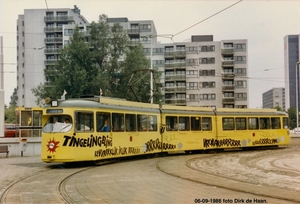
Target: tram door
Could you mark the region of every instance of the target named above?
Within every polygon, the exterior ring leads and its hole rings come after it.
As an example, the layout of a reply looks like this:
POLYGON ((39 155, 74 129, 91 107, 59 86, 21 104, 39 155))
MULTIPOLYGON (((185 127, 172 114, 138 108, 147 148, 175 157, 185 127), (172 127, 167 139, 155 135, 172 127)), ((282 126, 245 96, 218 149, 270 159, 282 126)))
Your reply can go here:
POLYGON ((17 137, 41 137, 42 129, 42 108, 17 108, 16 111, 16 125, 17 137))

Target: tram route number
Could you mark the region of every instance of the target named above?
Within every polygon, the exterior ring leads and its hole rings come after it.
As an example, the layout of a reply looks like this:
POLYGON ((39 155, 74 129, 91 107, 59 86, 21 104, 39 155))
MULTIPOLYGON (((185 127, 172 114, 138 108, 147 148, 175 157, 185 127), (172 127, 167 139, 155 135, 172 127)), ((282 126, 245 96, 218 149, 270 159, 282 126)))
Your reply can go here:
POLYGON ((238 198, 234 199, 227 199, 215 198, 211 199, 210 197, 210 199, 206 198, 196 198, 195 200, 194 198, 194 203, 268 203, 267 200, 263 199, 242 199, 238 198))

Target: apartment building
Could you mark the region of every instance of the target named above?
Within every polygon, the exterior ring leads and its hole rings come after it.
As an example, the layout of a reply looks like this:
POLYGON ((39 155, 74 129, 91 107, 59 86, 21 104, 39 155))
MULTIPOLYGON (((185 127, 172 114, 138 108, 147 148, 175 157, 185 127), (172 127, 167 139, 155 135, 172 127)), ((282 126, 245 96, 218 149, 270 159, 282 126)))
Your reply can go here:
MULTIPOLYGON (((231 40, 213 41, 213 35, 199 35, 191 36, 190 42, 179 42, 161 43, 154 24, 153 20, 135 21, 130 21, 126 18, 109 18, 107 22, 111 25, 117 22, 127 31, 132 47, 140 43, 144 46, 144 51, 151 61, 151 67, 157 67, 162 74, 160 81, 166 104, 189 106, 244 108, 248 108, 248 83, 247 74, 248 66, 247 51, 248 47, 247 40, 231 40)), ((63 46, 69 42, 68 38, 72 35, 75 25, 79 25, 84 32, 88 26, 88 22, 81 16, 78 8, 74 9, 34 10, 25 10, 24 15, 19 16, 18 24, 18 93, 20 106, 35 106, 34 97, 31 92, 31 88, 36 86, 40 83, 48 83, 44 76, 43 69, 57 60, 59 51, 63 46), (38 28, 32 25, 31 31, 25 30, 32 20, 37 18, 39 23, 38 28), (59 20, 61 16, 68 20, 62 22, 59 20), (25 36, 21 35, 24 31, 25 36), (36 39, 34 36, 40 36, 36 39), (24 62, 30 62, 30 65, 24 62)))
POLYGON ((263 108, 268 108, 281 107, 282 110, 286 110, 285 103, 285 90, 282 86, 281 88, 274 88, 263 93, 262 96, 262 100, 263 108))
POLYGON ((82 26, 88 25, 88 21, 81 15, 78 7, 74 5, 74 9, 25 9, 24 14, 18 16, 17 25, 17 82, 18 106, 22 106, 27 107, 36 106, 35 97, 32 93, 32 88, 37 87, 40 83, 45 84, 49 83, 48 79, 45 78, 44 71, 50 65, 55 63, 58 58, 58 54, 63 47, 64 41, 64 35, 70 35, 69 30, 64 28, 65 26, 72 25, 75 27, 75 25, 82 26))
POLYGON ((159 43, 160 35, 157 34, 153 21, 130 21, 126 18, 110 18, 109 23, 119 22, 128 33, 132 45, 139 43, 143 45, 144 51, 151 61, 151 67, 157 67, 162 74, 161 81, 166 104, 189 106, 240 108, 248 108, 248 86, 247 71, 248 67, 247 58, 247 40, 231 40, 213 41, 213 35, 199 35, 191 36, 190 42, 185 42, 159 43))
POLYGON ((299 93, 300 89, 299 84, 299 63, 298 65, 299 59, 299 42, 300 38, 299 37, 300 35, 288 35, 284 37, 284 65, 285 87, 285 93, 286 109, 292 108, 290 107, 296 108, 297 98, 298 100, 298 108, 300 102, 299 97, 299 93), (298 89, 298 94, 297 91, 297 87, 298 89))

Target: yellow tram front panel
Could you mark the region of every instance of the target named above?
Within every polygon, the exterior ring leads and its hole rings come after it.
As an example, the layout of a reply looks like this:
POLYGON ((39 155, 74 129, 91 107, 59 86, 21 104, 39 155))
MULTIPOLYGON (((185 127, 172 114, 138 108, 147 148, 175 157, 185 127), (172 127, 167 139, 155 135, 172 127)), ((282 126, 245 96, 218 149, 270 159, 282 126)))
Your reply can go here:
MULTIPOLYGON (((90 101, 85 101, 80 104, 80 101, 65 101, 60 103, 57 107, 53 107, 45 108, 43 116, 44 125, 43 129, 42 150, 42 160, 46 162, 66 162, 91 161, 121 157, 156 153, 162 151, 161 146, 156 144, 162 141, 159 131, 160 118, 160 114, 158 105, 145 104, 143 108, 139 108, 130 106, 125 106, 122 100, 122 106, 118 106, 109 104, 100 104, 90 101), (105 123, 109 128, 103 128, 105 123)), ((129 104, 134 106, 134 103, 129 104)))

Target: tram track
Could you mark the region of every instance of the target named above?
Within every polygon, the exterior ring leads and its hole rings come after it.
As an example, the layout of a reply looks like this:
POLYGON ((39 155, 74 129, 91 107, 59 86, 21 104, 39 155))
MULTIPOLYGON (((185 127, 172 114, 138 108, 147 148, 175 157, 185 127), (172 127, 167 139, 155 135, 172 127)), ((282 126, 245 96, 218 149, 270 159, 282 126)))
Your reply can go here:
POLYGON ((28 193, 32 197, 27 199, 34 203, 40 202, 41 203, 75 203, 71 196, 69 196, 65 188, 66 183, 70 177, 87 170, 95 167, 96 166, 88 167, 73 167, 73 168, 68 165, 60 164, 47 167, 43 170, 23 177, 16 180, 8 186, 4 190, 0 197, 0 204, 11 203, 23 203, 24 197, 28 197, 28 193), (40 196, 34 196, 38 194, 40 196))
POLYGON ((228 152, 216 154, 202 155, 191 155, 182 159, 180 169, 188 168, 192 171, 196 171, 198 176, 196 178, 190 170, 185 170, 191 173, 184 174, 180 172, 173 171, 169 172, 164 170, 164 166, 157 165, 158 169, 170 175, 195 182, 240 192, 250 193, 256 195, 282 200, 284 202, 290 201, 300 203, 300 199, 298 195, 300 191, 297 187, 299 185, 298 181, 300 179, 299 174, 299 169, 294 168, 281 164, 282 165, 275 164, 277 160, 283 159, 285 155, 295 150, 296 149, 283 150, 277 149, 279 150, 252 151, 240 152, 228 152), (266 179, 266 176, 273 177, 274 183, 266 184, 265 181, 261 182, 261 180, 266 179), (267 157, 271 152, 276 159, 267 157), (251 176, 252 168, 256 168, 256 172, 251 176), (284 179, 288 179, 288 183, 284 183, 284 179), (270 163, 267 167, 263 164, 270 163), (276 181, 279 176, 280 182, 276 181), (257 174, 258 171, 261 175, 257 174))
MULTIPOLYGON (((151 191, 163 193, 166 183, 171 182, 170 186, 177 186, 173 190, 175 189, 179 191, 178 195, 182 194, 179 186, 182 185, 182 179, 189 190, 194 192, 190 197, 189 204, 200 193, 199 188, 206 194, 221 195, 225 198, 230 198, 231 192, 237 192, 232 194, 247 196, 249 193, 259 198, 267 198, 270 203, 285 203, 300 202, 296 196, 300 192, 292 192, 280 189, 280 193, 278 195, 278 189, 258 185, 232 179, 199 168, 192 163, 195 161, 200 161, 208 167, 215 165, 216 169, 220 167, 216 159, 221 158, 223 155, 229 158, 225 161, 234 161, 236 157, 231 157, 231 155, 237 156, 243 158, 243 151, 224 153, 210 154, 172 155, 165 157, 159 157, 151 159, 125 159, 113 164, 116 161, 106 161, 99 166, 83 165, 72 166, 68 165, 54 165, 48 166, 43 170, 19 179, 10 184, 1 195, 0 203, 21 203, 23 202, 11 202, 16 200, 15 196, 19 196, 20 201, 26 197, 28 203, 70 203, 98 203, 101 201, 105 203, 120 203, 124 202, 122 199, 136 203, 140 201, 149 199, 149 195, 139 190, 144 190, 151 186, 155 187, 151 191), (140 200, 132 200, 130 196, 133 192, 140 194, 140 200), (114 192, 119 192, 123 195, 116 201, 114 192), (21 193, 17 195, 17 189, 22 188, 21 193), (28 195, 32 196, 31 200, 28 199, 28 195), (215 192, 208 190, 213 188, 215 192), (33 197, 39 194, 39 198, 33 197), (125 186, 131 190, 129 192, 125 186), (137 168, 129 168, 133 166, 137 168)), ((254 155, 247 160, 241 160, 243 164, 253 166, 260 161, 264 159, 270 161, 270 165, 275 168, 282 166, 281 171, 289 167, 277 164, 276 161, 266 159, 267 153, 263 151, 256 158, 254 151, 244 152, 254 155)), ((223 169, 223 172, 230 172, 230 170, 223 169)), ((297 169, 292 169, 297 172, 297 169)))

